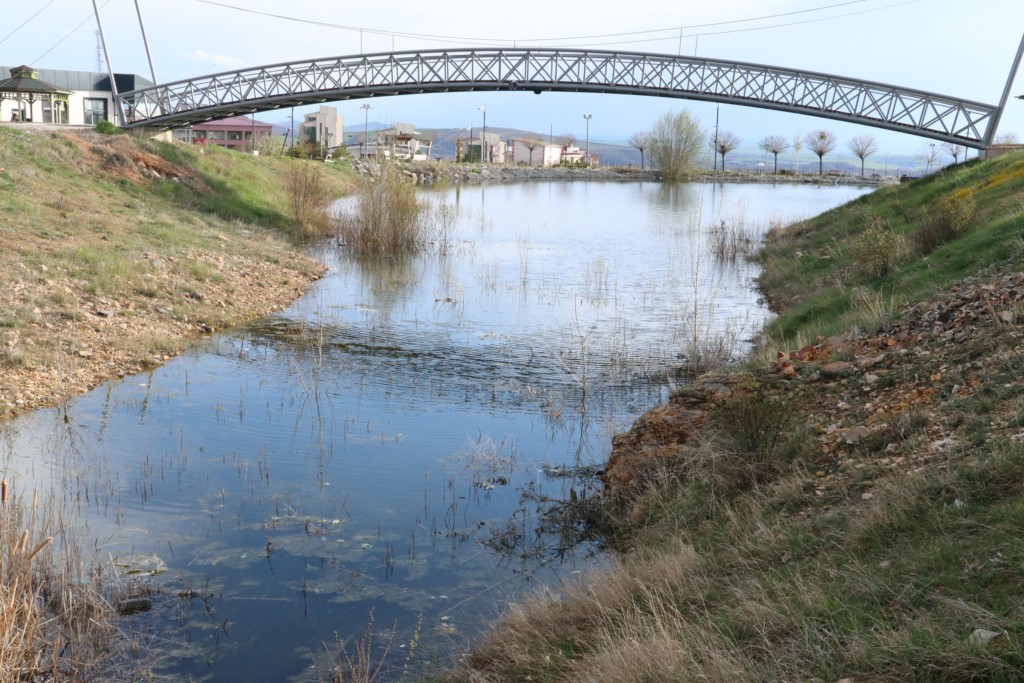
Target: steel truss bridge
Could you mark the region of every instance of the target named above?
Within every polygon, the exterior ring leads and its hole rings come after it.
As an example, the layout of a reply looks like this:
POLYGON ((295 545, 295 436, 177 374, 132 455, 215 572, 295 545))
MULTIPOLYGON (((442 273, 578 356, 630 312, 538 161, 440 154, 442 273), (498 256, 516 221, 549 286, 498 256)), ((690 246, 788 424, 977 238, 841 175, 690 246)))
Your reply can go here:
POLYGON ((517 48, 409 51, 337 57, 272 65, 210 75, 121 93, 125 127, 178 128, 215 119, 301 105, 385 96, 448 92, 486 91, 579 92, 658 96, 750 106, 827 118, 906 133, 978 149, 991 145, 1002 107, 913 89, 814 72, 747 63, 674 55, 616 51, 517 48))

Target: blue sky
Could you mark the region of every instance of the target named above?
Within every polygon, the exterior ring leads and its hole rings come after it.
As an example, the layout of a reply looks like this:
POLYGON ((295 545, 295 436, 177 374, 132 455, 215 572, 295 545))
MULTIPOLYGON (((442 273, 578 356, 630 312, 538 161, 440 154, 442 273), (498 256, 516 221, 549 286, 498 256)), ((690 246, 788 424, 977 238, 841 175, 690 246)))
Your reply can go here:
MULTIPOLYGON (((805 69, 899 85, 997 104, 1024 30, 1024 10, 1019 0, 977 0, 971 3, 948 0, 720 0, 714 3, 643 0, 622 3, 522 0, 505 5, 470 5, 450 0, 342 4, 333 0, 223 0, 137 0, 144 19, 158 79, 163 82, 225 70, 310 58, 383 51, 479 45, 579 46, 687 54, 805 69), (324 26, 254 13, 261 12, 336 25, 324 26)), ((589 94, 463 93, 374 99, 371 120, 409 122, 423 128, 480 126, 485 104, 489 125, 585 136, 584 113, 591 114, 591 140, 618 140, 647 127, 663 112, 685 107, 709 129, 714 125, 716 105, 681 100, 589 94)), ((0 64, 28 63, 39 68, 94 70, 98 59, 92 3, 86 0, 27 0, 6 6, 0 26, 0 64)), ((913 153, 927 146, 929 140, 815 118, 736 106, 722 106, 720 127, 737 132, 750 149, 766 134, 792 135, 826 127, 844 141, 855 135, 874 134, 883 153, 913 153)), ((98 0, 115 70, 150 75, 133 0, 98 0)), ((1011 99, 999 130, 1024 137, 1024 100, 1011 99)), ((339 105, 348 125, 364 121, 359 101, 339 105)), ((288 118, 286 112, 261 114, 262 119, 275 122, 288 118)), ((1024 76, 1018 75, 1011 95, 1024 95, 1024 76)))

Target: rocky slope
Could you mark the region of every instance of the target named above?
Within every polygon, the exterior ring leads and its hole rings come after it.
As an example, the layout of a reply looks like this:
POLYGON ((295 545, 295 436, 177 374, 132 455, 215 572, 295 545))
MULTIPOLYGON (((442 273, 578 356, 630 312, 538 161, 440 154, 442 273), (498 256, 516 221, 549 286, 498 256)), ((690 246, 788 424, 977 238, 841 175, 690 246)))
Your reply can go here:
POLYGON ((870 498, 871 483, 859 475, 869 464, 878 477, 918 470, 996 439, 1024 442, 1024 272, 980 274, 931 299, 902 306, 895 322, 872 332, 859 331, 780 354, 774 364, 755 373, 714 373, 672 393, 668 404, 655 407, 638 419, 630 431, 616 436, 604 480, 611 492, 624 492, 643 483, 644 474, 656 469, 659 461, 686 459, 688 451, 701 447, 697 437, 717 407, 740 391, 750 391, 750 382, 793 409, 800 425, 809 429, 814 442, 813 456, 801 464, 820 495, 856 484, 870 498))

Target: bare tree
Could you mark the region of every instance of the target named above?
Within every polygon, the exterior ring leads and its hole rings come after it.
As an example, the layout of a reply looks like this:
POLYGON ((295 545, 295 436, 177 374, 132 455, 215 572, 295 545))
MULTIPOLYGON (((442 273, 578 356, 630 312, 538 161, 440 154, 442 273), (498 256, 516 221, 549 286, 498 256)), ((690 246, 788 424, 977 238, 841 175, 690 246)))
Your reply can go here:
POLYGON ((921 156, 926 165, 925 173, 927 174, 931 173, 932 167, 936 162, 942 153, 942 147, 933 143, 928 143, 923 149, 921 156))
POLYGON ((628 144, 639 151, 641 158, 641 170, 644 170, 644 152, 651 144, 650 134, 647 132, 641 131, 633 133, 628 140, 628 144))
POLYGON ((533 151, 544 143, 535 135, 530 135, 522 140, 523 145, 530 151, 529 165, 532 166, 532 161, 533 151))
POLYGON ((725 170, 725 160, 726 154, 736 149, 741 144, 741 139, 734 131, 721 131, 713 140, 716 151, 721 155, 723 173, 725 170))
POLYGON ((1009 131, 1010 132, 1001 133, 994 138, 993 144, 998 145, 1014 145, 1019 144, 1019 137, 1015 132, 1009 131))
POLYGON ((666 112, 656 121, 649 134, 649 142, 652 155, 652 161, 661 171, 666 180, 676 180, 693 167, 701 148, 704 133, 696 119, 685 110, 674 112, 666 112))
POLYGON ((758 144, 760 148, 769 153, 773 154, 774 158, 774 173, 778 175, 778 155, 789 149, 789 143, 784 137, 777 135, 770 135, 762 139, 758 144))
POLYGON ((955 164, 959 163, 959 157, 962 152, 964 155, 964 159, 966 162, 966 149, 964 146, 954 143, 946 143, 942 146, 948 154, 953 157, 953 163, 955 164))
POLYGON ((820 129, 809 133, 804 137, 804 141, 810 150, 816 154, 819 158, 819 175, 823 174, 823 157, 834 149, 838 143, 836 136, 830 131, 824 129, 820 129))
POLYGON ((559 142, 563 149, 573 147, 576 141, 575 135, 571 132, 567 132, 560 135, 559 142))
POLYGON ((878 151, 877 141, 872 135, 861 135, 854 137, 848 141, 847 145, 851 152, 861 160, 861 171, 860 175, 864 176, 865 159, 878 151))

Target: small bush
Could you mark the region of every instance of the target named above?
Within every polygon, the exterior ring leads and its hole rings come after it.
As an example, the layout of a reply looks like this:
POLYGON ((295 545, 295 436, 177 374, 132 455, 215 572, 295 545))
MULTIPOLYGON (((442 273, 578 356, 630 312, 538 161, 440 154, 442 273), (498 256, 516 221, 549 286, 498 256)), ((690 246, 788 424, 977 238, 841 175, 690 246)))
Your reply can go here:
POLYGON ((854 269, 869 277, 883 277, 906 258, 909 251, 908 241, 905 235, 894 232, 883 218, 874 214, 869 214, 865 217, 866 229, 849 247, 848 256, 854 269))
POLYGON ((734 453, 738 458, 732 474, 738 488, 744 488, 770 480, 777 473, 785 452, 790 454, 792 449, 787 448, 788 435, 794 413, 793 405, 765 392, 763 387, 751 385, 738 390, 721 404, 712 416, 712 424, 717 428, 720 435, 719 440, 728 452, 734 453))
POLYGON ((110 135, 120 134, 124 132, 120 127, 111 122, 106 120, 102 120, 96 124, 95 131, 101 134, 110 135))
POLYGON ((930 253, 942 245, 967 233, 975 222, 976 210, 973 193, 968 190, 950 195, 939 200, 928 212, 926 217, 919 228, 913 235, 914 244, 920 253, 925 254, 930 253))
POLYGON ((330 228, 329 208, 332 198, 329 186, 321 174, 321 170, 317 164, 296 162, 291 168, 288 175, 288 187, 292 217, 300 236, 310 237, 325 234, 330 228))

